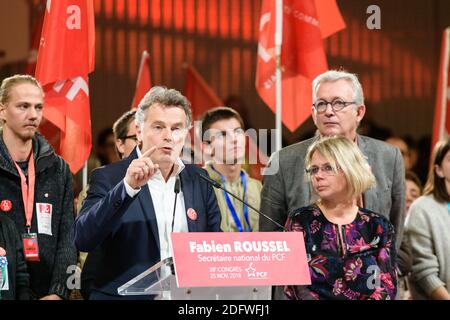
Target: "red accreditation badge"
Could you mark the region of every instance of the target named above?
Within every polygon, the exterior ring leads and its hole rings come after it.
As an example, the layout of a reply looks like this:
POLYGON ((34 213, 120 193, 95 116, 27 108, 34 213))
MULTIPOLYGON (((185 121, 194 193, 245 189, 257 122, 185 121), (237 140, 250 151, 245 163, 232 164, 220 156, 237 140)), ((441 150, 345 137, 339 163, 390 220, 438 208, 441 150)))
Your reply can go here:
MULTIPOLYGON (((8 262, 6 257, 4 256, 0 256, 0 291, 7 290, 9 290, 8 269, 8 262)), ((1 298, 1 293, 0 295, 0 300, 1 298)))
POLYGON ((22 235, 25 259, 28 262, 35 262, 40 261, 37 234, 35 233, 26 233, 22 235))

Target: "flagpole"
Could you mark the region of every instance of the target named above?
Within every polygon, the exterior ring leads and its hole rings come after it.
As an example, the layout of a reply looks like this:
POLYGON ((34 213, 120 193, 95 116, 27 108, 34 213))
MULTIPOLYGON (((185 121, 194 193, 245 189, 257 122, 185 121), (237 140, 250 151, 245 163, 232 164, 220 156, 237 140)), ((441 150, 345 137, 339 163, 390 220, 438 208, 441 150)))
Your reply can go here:
POLYGON ((275 72, 276 80, 276 94, 275 92, 276 100, 276 130, 275 151, 281 150, 282 146, 282 86, 281 82, 282 78, 281 67, 281 56, 282 36, 283 14, 283 0, 276 0, 276 13, 275 44, 275 54, 276 68, 275 72))
POLYGON ((449 86, 448 77, 449 71, 450 37, 450 27, 444 30, 444 40, 443 44, 445 47, 444 51, 443 70, 443 77, 441 97, 439 97, 441 102, 441 119, 438 141, 444 138, 446 133, 446 129, 447 107, 446 109, 447 103, 447 87, 449 86))
POLYGON ((85 164, 83 168, 82 177, 82 183, 83 189, 85 189, 87 185, 88 181, 87 182, 88 178, 88 162, 86 159, 85 164))

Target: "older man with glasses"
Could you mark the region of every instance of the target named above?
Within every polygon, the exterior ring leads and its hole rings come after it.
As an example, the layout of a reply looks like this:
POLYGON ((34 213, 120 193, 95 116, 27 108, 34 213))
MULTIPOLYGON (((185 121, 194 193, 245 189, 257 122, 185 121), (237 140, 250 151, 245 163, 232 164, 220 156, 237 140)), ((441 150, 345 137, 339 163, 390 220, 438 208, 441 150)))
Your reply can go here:
MULTIPOLYGON (((377 212, 388 218, 395 228, 397 243, 400 244, 405 216, 405 191, 404 168, 402 156, 398 149, 384 142, 357 134, 357 129, 366 111, 362 87, 356 75, 343 71, 327 71, 316 78, 313 82, 313 97, 312 116, 318 131, 318 135, 312 138, 287 147, 274 154, 270 164, 273 168, 278 168, 274 174, 265 176, 263 183, 261 210, 279 223, 284 224, 287 218, 288 213, 295 209, 312 204, 316 198, 308 184, 305 175, 304 160, 309 147, 321 137, 339 135, 343 136, 356 143, 366 158, 376 179, 376 187, 367 190, 359 197, 358 206, 377 212)), ((260 231, 272 231, 276 229, 274 225, 265 219, 260 219, 260 231)))

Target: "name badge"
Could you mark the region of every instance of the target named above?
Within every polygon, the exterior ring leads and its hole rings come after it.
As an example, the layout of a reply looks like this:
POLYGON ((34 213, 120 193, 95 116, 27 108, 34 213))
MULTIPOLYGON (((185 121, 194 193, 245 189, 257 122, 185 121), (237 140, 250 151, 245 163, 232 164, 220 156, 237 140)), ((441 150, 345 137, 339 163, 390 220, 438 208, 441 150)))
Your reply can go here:
POLYGON ((43 234, 52 235, 52 204, 46 203, 36 203, 36 207, 38 226, 38 233, 43 234))
POLYGON ((0 256, 0 291, 4 291, 9 290, 8 270, 8 262, 6 257, 2 256, 0 256))
POLYGON ((25 259, 28 262, 35 262, 40 261, 37 234, 35 233, 26 233, 22 235, 25 259))

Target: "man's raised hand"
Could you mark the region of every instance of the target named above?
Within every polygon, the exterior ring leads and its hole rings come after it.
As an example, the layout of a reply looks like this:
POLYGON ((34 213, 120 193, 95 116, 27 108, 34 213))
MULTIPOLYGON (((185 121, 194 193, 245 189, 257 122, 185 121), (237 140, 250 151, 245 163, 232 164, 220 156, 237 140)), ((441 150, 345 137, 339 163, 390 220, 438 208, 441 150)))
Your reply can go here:
POLYGON ((150 179, 156 172, 159 168, 158 164, 154 164, 150 158, 157 148, 154 146, 148 150, 138 158, 132 161, 129 166, 126 173, 125 180, 129 186, 130 186, 134 189, 138 189, 147 183, 150 179))

